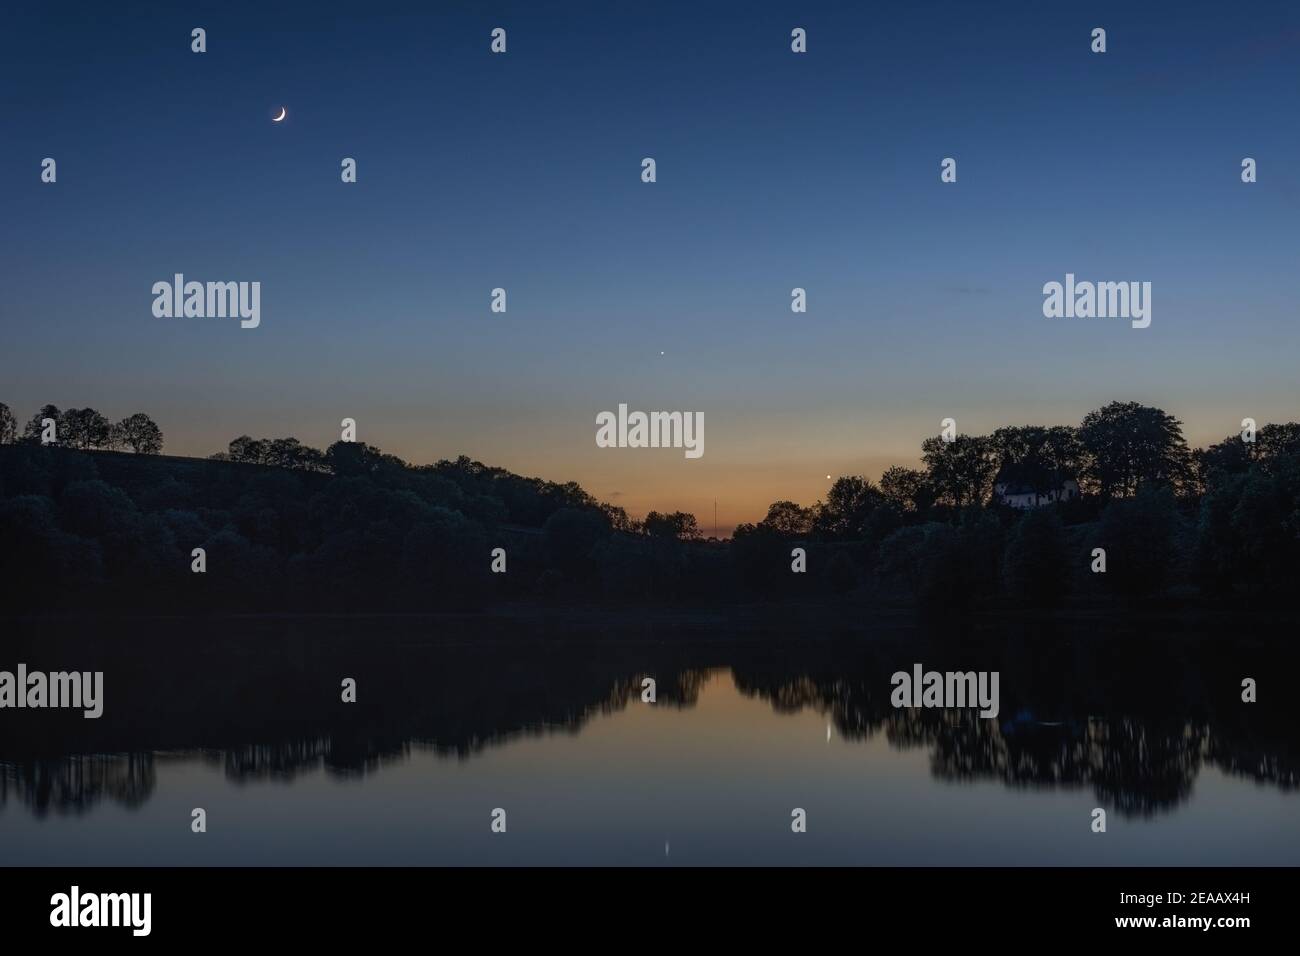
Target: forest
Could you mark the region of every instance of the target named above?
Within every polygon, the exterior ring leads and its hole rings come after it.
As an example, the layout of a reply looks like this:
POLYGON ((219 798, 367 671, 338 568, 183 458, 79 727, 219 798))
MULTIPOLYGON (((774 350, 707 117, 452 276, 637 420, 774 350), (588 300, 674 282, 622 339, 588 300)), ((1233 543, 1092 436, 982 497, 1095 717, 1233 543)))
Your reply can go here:
POLYGON ((1235 604, 1284 605, 1300 564, 1300 423, 1267 424, 1193 451, 1172 414, 1133 402, 1113 402, 1088 413, 1077 426, 1008 426, 983 436, 930 437, 921 442, 921 468, 891 467, 877 480, 843 475, 812 505, 776 500, 761 521, 740 525, 729 540, 705 539, 691 514, 652 512, 637 520, 578 486, 522 476, 463 457, 417 466, 362 443, 338 442, 323 451, 290 439, 237 438, 210 459, 166 457, 161 429, 142 412, 114 424, 94 409, 41 408, 21 429, 9 408, 0 404, 0 596, 5 614, 93 613, 475 611, 505 602, 708 605, 808 601, 908 608, 943 614, 978 609, 1235 604))

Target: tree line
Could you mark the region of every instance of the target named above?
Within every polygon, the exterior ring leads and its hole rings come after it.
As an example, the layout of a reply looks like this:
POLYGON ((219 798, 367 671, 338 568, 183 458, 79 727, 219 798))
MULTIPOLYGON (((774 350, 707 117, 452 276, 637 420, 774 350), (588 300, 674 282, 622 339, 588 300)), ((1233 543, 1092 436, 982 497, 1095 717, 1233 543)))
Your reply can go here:
POLYGON ((1189 450, 1179 421, 1162 410, 1132 402, 1115 402, 1087 414, 1079 426, 1005 426, 986 436, 929 437, 921 443, 923 468, 889 467, 876 484, 860 475, 838 478, 824 500, 806 508, 789 501, 774 502, 760 525, 788 534, 810 535, 822 539, 873 537, 872 522, 890 524, 912 515, 949 520, 966 508, 995 506, 994 481, 1001 476, 1045 496, 1066 481, 1077 482, 1084 500, 1091 502, 1093 511, 1115 499, 1135 497, 1141 489, 1165 488, 1181 499, 1196 500, 1217 487, 1228 476, 1248 472, 1253 465, 1274 469, 1283 461, 1300 453, 1300 423, 1265 424, 1248 441, 1238 434, 1203 449, 1189 450))
POLYGON ((1058 605, 1068 598, 1136 600, 1250 597, 1261 600, 1281 600, 1300 565, 1300 423, 1268 424, 1200 449, 1190 450, 1178 419, 1160 409, 1133 402, 1112 402, 1085 415, 1079 426, 1000 427, 990 435, 924 439, 921 468, 890 467, 875 484, 863 476, 839 477, 822 500, 807 508, 790 501, 774 502, 762 521, 737 527, 731 544, 738 566, 770 593, 788 590, 792 581, 772 569, 791 541, 804 540, 824 546, 828 586, 844 591, 865 590, 879 597, 903 597, 927 608, 966 609, 977 604, 1058 605), (1014 483, 1041 497, 1060 489, 1065 481, 1077 483, 1079 496, 1022 511, 1011 507, 995 492, 998 482, 1014 483))
POLYGON ((22 434, 8 424, 0 454, 0 582, 10 607, 164 607, 177 609, 418 610, 481 606, 499 600, 701 602, 844 599, 938 610, 1089 602, 1284 601, 1300 563, 1300 424, 1263 425, 1249 442, 1236 434, 1204 449, 1189 450, 1179 421, 1157 408, 1116 401, 1085 416, 1079 426, 1006 426, 989 435, 923 440, 921 468, 890 467, 878 480, 844 475, 812 506, 777 500, 761 521, 739 525, 730 541, 705 540, 693 514, 651 512, 639 521, 574 484, 526 477, 464 457, 416 466, 361 442, 339 442, 321 451, 291 438, 237 438, 210 460, 96 455, 73 425, 56 447, 36 441, 41 419, 71 415, 44 408, 22 434), (1082 494, 1025 511, 1009 507, 993 488, 1000 481, 1046 493, 1074 481, 1082 494), (489 554, 498 547, 506 553, 506 573, 492 573, 489 554), (190 558, 195 547, 205 550, 206 571, 195 574, 190 558), (791 559, 802 548, 805 571, 791 559))
POLYGON ((61 410, 56 406, 47 404, 34 414, 20 432, 15 418, 8 406, 0 402, 0 444, 26 442, 56 445, 84 450, 127 450, 141 454, 160 454, 163 447, 163 433, 156 423, 145 413, 132 414, 115 423, 93 408, 75 408, 61 410))

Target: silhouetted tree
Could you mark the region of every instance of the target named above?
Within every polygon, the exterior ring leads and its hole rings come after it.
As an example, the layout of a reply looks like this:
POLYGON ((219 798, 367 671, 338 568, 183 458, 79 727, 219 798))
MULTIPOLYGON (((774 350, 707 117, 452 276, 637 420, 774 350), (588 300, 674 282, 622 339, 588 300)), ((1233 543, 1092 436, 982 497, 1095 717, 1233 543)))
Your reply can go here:
POLYGON ((652 537, 680 540, 698 540, 702 538, 695 515, 678 511, 665 514, 651 511, 641 524, 646 534, 652 537))
POLYGON ((56 426, 55 444, 64 442, 62 422, 62 414, 57 406, 47 404, 40 409, 24 427, 24 438, 40 442, 44 429, 44 420, 53 420, 56 426))
POLYGON ((878 571, 883 580, 921 603, 946 604, 952 592, 951 584, 959 578, 956 566, 960 560, 956 541, 957 533, 952 526, 939 522, 928 522, 922 525, 900 528, 881 544, 878 571))
MULTIPOLYGON (((403 476, 407 469, 407 465, 395 456, 385 454, 377 447, 357 442, 340 441, 334 443, 325 451, 321 465, 341 477, 367 476, 391 483, 403 476)), ((298 460, 300 446, 295 439, 281 439, 278 447, 274 443, 266 449, 267 463, 272 463, 277 456, 284 456, 291 460, 298 460)))
MULTIPOLYGON (((32 560, 4 584, 15 608, 27 608, 56 581, 62 599, 81 587, 99 588, 96 607, 138 607, 143 599, 183 606, 242 607, 437 608, 473 602, 476 597, 551 593, 576 583, 599 581, 606 593, 626 598, 712 601, 741 594, 766 599, 852 590, 869 570, 885 598, 894 584, 926 609, 965 609, 1008 588, 1019 600, 1055 604, 1064 586, 1061 518, 1071 521, 1073 544, 1107 547, 1109 572, 1094 583, 1132 597, 1156 592, 1195 555, 1196 579, 1206 591, 1285 596, 1300 567, 1300 424, 1263 425, 1252 444, 1234 436, 1195 455, 1203 493, 1194 530, 1177 514, 1171 489, 1186 485, 1188 457, 1176 421, 1156 409, 1114 402, 1088 416, 1085 443, 1066 427, 999 428, 991 437, 925 441, 927 473, 897 466, 886 471, 878 488, 861 476, 841 477, 812 509, 777 500, 758 524, 741 524, 730 542, 704 545, 693 514, 652 512, 639 524, 617 506, 599 504, 577 484, 521 476, 464 457, 416 468, 369 445, 339 442, 323 453, 292 439, 236 438, 225 458, 264 466, 247 468, 172 460, 149 462, 73 451, 105 446, 102 416, 90 409, 43 408, 26 427, 24 441, 0 449, 0 502, 8 502, 0 553, 32 560), (1105 486, 1112 499, 1095 529, 1082 525, 1094 508, 1053 507, 1017 518, 1008 508, 984 508, 996 466, 1025 469, 1052 483, 1075 468, 1081 453, 1091 488, 1105 486), (488 578, 485 554, 500 541, 510 546, 510 579, 488 578), (188 574, 189 551, 211 541, 210 565, 222 568, 221 578, 188 574), (60 448, 38 447, 44 417, 56 420, 60 448), (808 574, 790 573, 794 545, 808 549, 808 574), (230 561, 247 562, 235 576, 227 574, 230 561)), ((152 420, 140 412, 112 429, 119 442, 142 452, 157 451, 152 420)), ((1086 547, 1064 565, 1086 580, 1086 547)))
POLYGON ((1278 456, 1266 466, 1261 460, 1245 474, 1220 475, 1202 500, 1196 528, 1195 567, 1198 582, 1207 592, 1225 594, 1235 591, 1251 596, 1283 596, 1291 594, 1300 566, 1300 455, 1278 456))
POLYGON ((550 516, 543 528, 544 542, 548 559, 553 566, 567 576, 585 576, 592 568, 592 550, 598 542, 608 537, 611 530, 607 518, 596 509, 562 508, 550 516))
POLYGON ((458 512, 436 507, 428 510, 428 515, 408 531, 402 540, 401 565, 412 596, 417 603, 430 592, 437 596, 439 605, 462 605, 473 602, 482 593, 488 571, 489 548, 481 527, 458 512))
POLYGON ((827 493, 825 502, 815 507, 811 530, 821 538, 849 540, 868 537, 868 524, 873 512, 886 505, 885 495, 868 480, 860 476, 845 476, 837 479, 827 493))
POLYGON ((6 609, 57 611, 72 604, 79 593, 100 584, 102 567, 99 547, 96 542, 65 532, 58 527, 55 506, 49 498, 37 495, 21 495, 0 500, 0 596, 6 609))
POLYGON ((1149 484, 1142 487, 1133 498, 1113 500, 1103 511, 1097 534, 1097 545, 1105 549, 1107 558, 1106 583, 1126 597, 1139 597, 1154 594, 1164 587, 1175 556, 1174 544, 1178 521, 1173 492, 1169 487, 1149 484))
POLYGON ((881 493, 901 511, 905 513, 926 513, 934 503, 935 495, 923 471, 899 466, 892 466, 883 473, 879 485, 881 493))
POLYGON ((338 442, 326 452, 304 445, 297 438, 255 439, 245 435, 232 440, 225 457, 229 460, 297 470, 318 471, 329 471, 337 465, 336 473, 344 475, 371 473, 382 465, 386 457, 374 447, 357 443, 338 442))
POLYGON ((1255 460, 1257 445, 1244 442, 1239 436, 1231 436, 1223 441, 1192 452, 1192 465, 1199 493, 1204 494, 1228 478, 1246 473, 1255 460))
POLYGON ((935 522, 899 529, 883 542, 880 549, 879 572, 883 580, 901 582, 926 612, 946 613, 968 609, 978 601, 994 596, 998 592, 999 558, 1001 550, 1001 529, 997 519, 990 514, 972 508, 965 511, 956 526, 935 522))
POLYGON ((758 524, 742 523, 735 528, 730 544, 732 558, 741 582, 748 590, 769 597, 780 592, 790 576, 790 540, 788 535, 765 521, 758 524))
POLYGON ((1114 402, 1086 414, 1078 432, 1086 457, 1085 475, 1102 499, 1133 496, 1144 483, 1169 484, 1177 488, 1191 476, 1191 456, 1181 430, 1181 422, 1160 409, 1131 402, 1114 402))
POLYGON ((3 403, 0 403, 0 444, 8 444, 14 442, 17 436, 17 426, 16 421, 9 407, 3 403))
POLYGON ((790 537, 800 537, 806 535, 811 531, 814 514, 813 509, 802 507, 791 501, 783 500, 772 503, 761 525, 780 535, 790 537))
POLYGON ((94 449, 110 447, 113 435, 112 426, 108 419, 96 410, 90 408, 74 409, 65 411, 59 421, 59 438, 61 443, 75 448, 86 449, 94 449))
POLYGON ((1258 429, 1254 442, 1245 442, 1240 434, 1231 436, 1218 443, 1192 452, 1192 459, 1199 490, 1204 494, 1225 478, 1244 474, 1257 464, 1266 471, 1274 470, 1278 462, 1300 457, 1300 423, 1290 422, 1283 424, 1266 424, 1258 429))
POLYGON ((231 441, 228 447, 228 457, 230 461, 249 463, 263 463, 265 456, 265 442, 243 435, 231 441))
POLYGON ((958 508, 987 503, 992 493, 993 479, 997 470, 996 448, 988 437, 959 435, 949 442, 936 435, 922 442, 923 458, 928 470, 928 482, 935 490, 940 501, 958 508))
POLYGON ((642 524, 629 517, 625 509, 621 507, 609 504, 601 503, 598 507, 606 516, 615 531, 627 533, 635 533, 643 529, 642 524))
POLYGON ((139 454, 159 454, 163 446, 163 433, 154 421, 145 413, 136 413, 125 418, 114 426, 114 444, 120 447, 126 447, 139 454))
POLYGON ((1053 607, 1059 604, 1067 590, 1070 570, 1064 529, 1055 508, 1048 506, 1029 510, 1019 521, 1012 532, 1004 557, 1003 572, 1007 590, 1013 598, 1034 606, 1053 607))
POLYGON ((1271 470, 1280 463, 1285 463, 1288 468, 1300 455, 1300 423, 1288 422, 1283 424, 1267 423, 1258 430, 1256 444, 1259 450, 1258 455, 1259 461, 1266 469, 1271 470))

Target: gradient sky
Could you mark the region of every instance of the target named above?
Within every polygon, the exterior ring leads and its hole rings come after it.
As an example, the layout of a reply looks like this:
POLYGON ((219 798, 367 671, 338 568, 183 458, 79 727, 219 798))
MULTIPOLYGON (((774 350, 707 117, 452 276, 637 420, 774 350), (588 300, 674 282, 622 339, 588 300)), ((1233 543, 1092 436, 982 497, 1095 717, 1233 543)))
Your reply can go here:
POLYGON ((917 462, 920 442, 948 415, 973 434, 1004 424, 1071 423, 1112 398, 1157 404, 1181 418, 1194 445, 1235 433, 1242 417, 1285 422, 1296 415, 1297 253, 1300 248, 1300 6, 1293 3, 730 3, 529 3, 159 4, 149 13, 98 3, 10 6, 0 21, 0 395, 23 421, 43 402, 154 416, 173 454, 211 455, 242 433, 329 445, 346 415, 359 421, 358 438, 419 464, 462 453, 527 474, 570 480, 631 511, 689 509, 711 530, 714 498, 723 532, 782 497, 811 505, 835 476, 917 462), (1044 319, 1041 286, 1069 271, 1083 279, 1152 281, 1153 323, 1142 331, 1119 319, 1044 319), (687 461, 679 450, 597 449, 594 415, 622 401, 634 409, 703 411, 706 455, 687 461), (150 286, 178 271, 189 279, 261 281, 262 327, 243 331, 233 319, 155 319, 150 286), (506 27, 510 52, 492 56, 488 33, 506 27), (791 27, 808 29, 809 53, 790 53, 791 27), (808 289, 809 313, 790 313, 791 287, 808 289), (339 182, 343 156, 358 159, 359 183, 339 182), (957 158, 958 183, 939 183, 939 161, 957 158), (1242 157, 1259 161, 1259 183, 1240 183, 1242 157), (508 289, 509 312, 488 311, 494 286, 508 289), (192 27, 207 28, 208 53, 190 53, 192 27), (1092 27, 1108 29, 1106 54, 1089 52, 1092 27), (58 184, 40 183, 40 161, 58 160, 58 184), (642 157, 658 160, 658 183, 640 182, 642 157))

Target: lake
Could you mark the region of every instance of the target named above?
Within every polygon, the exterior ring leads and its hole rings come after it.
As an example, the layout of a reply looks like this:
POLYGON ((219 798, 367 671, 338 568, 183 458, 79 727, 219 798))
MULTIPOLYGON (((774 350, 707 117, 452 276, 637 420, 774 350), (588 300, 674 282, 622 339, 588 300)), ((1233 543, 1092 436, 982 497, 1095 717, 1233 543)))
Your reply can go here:
POLYGON ((1184 623, 989 621, 953 633, 904 621, 857 621, 843 627, 736 624, 724 618, 660 620, 551 615, 541 617, 309 618, 5 624, 0 669, 104 671, 104 714, 94 721, 69 711, 0 709, 0 862, 10 865, 750 865, 1294 865, 1300 858, 1300 731, 1291 692, 1298 656, 1290 629, 1193 627, 1184 623), (914 667, 1000 672, 1000 713, 986 720, 973 709, 893 707, 890 675, 914 667), (1240 700, 1244 677, 1258 680, 1258 703, 1240 700), (207 833, 191 832, 193 809, 206 811, 207 833), (343 679, 356 680, 356 703, 341 701, 343 679), (1106 810, 1106 833, 1092 832, 1093 809, 1106 810), (806 832, 791 831, 796 807, 806 814, 806 832), (505 810, 505 833, 491 829, 495 809, 505 810), (643 701, 646 677, 654 679, 655 702, 643 701))

